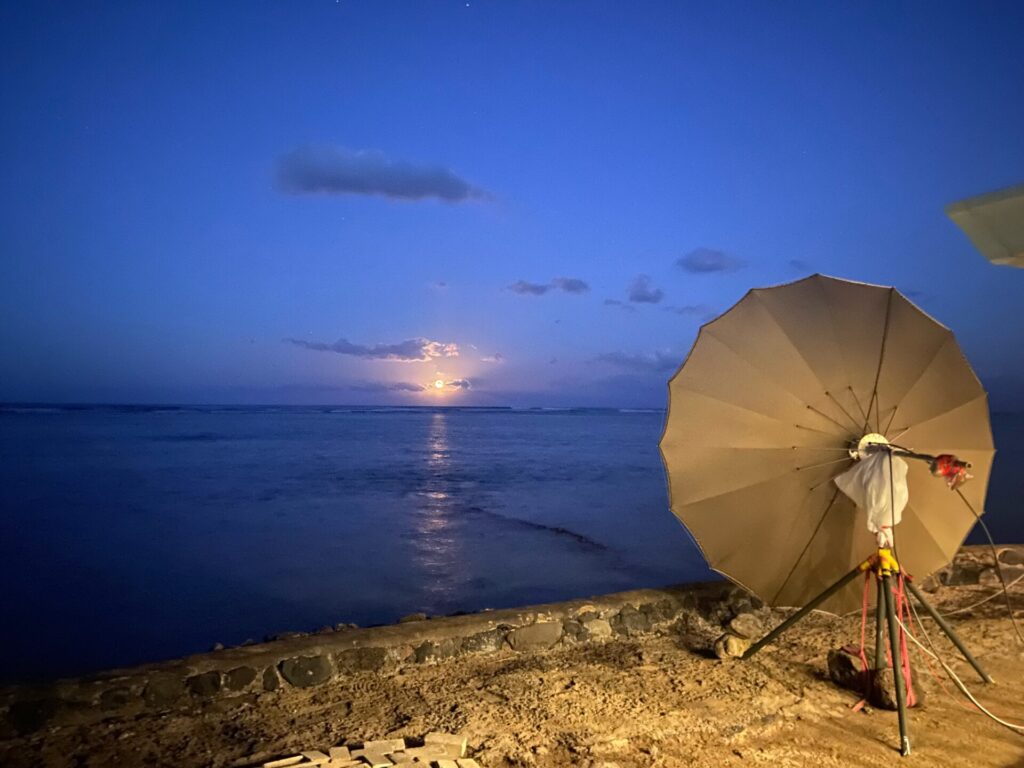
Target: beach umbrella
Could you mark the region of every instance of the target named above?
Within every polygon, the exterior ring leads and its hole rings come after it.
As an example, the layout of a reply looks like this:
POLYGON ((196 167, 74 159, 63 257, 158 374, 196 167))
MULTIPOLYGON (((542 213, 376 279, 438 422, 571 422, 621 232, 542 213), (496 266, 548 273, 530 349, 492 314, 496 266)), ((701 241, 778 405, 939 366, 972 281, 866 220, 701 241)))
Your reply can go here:
MULTIPOLYGON (((898 559, 907 572, 922 579, 949 563, 982 510, 994 451, 986 395, 951 333, 892 288, 815 275, 783 286, 751 290, 729 311, 703 326, 685 362, 669 382, 669 405, 660 446, 668 480, 671 509, 692 535, 711 567, 774 606, 800 606, 822 593, 876 551, 878 541, 868 529, 866 516, 833 481, 855 464, 849 452, 866 434, 880 434, 890 442, 924 454, 953 454, 971 464, 972 481, 953 491, 921 461, 907 462, 909 497, 894 535, 898 559)), ((837 613, 859 608, 863 586, 854 579, 820 606, 837 613)))
POLYGON ((953 203, 946 207, 947 214, 965 233, 980 252, 992 263, 1024 268, 1024 184, 953 203))

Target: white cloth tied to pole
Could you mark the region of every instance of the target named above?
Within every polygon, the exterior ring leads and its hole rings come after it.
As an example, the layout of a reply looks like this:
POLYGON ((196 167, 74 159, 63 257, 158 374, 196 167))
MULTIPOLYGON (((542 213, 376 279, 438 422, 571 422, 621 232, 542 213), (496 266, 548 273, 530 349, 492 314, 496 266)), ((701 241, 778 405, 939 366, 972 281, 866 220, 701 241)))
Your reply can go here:
POLYGON ((908 502, 909 494, 906 480, 908 469, 906 462, 898 456, 891 457, 888 453, 881 451, 870 454, 844 473, 834 478, 836 484, 857 506, 866 512, 868 530, 876 535, 879 547, 893 547, 892 527, 901 521, 902 513, 908 502), (890 483, 890 464, 892 468, 892 479, 890 483))

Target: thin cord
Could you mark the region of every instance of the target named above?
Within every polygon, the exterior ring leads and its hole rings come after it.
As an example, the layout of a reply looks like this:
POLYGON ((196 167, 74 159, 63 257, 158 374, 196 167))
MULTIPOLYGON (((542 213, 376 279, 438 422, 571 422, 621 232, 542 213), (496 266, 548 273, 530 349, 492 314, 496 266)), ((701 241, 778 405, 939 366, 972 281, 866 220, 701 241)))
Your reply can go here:
MULTIPOLYGON (((971 610, 989 601, 1002 594, 1002 590, 997 590, 983 599, 964 607, 942 614, 943 617, 948 617, 971 610)), ((1005 586, 1008 590, 1013 587, 1024 579, 1024 573, 1005 586)))
POLYGON ((1017 733, 1024 734, 1024 725, 1015 724, 1001 719, 983 706, 970 692, 962 681, 940 657, 926 648, 913 636, 899 618, 894 616, 896 622, 913 642, 923 651, 938 662, 958 687, 979 710, 996 722, 1017 733))
MULTIPOLYGON (((921 655, 930 673, 936 679, 945 694, 960 707, 975 714, 976 710, 972 709, 954 696, 946 686, 942 679, 937 676, 932 669, 928 656, 921 655)), ((923 634, 935 657, 937 655, 937 651, 933 642, 915 606, 913 601, 907 601, 923 634)))
POLYGON ((987 526, 959 488, 954 489, 964 503, 972 513, 984 532, 989 544, 994 559, 995 567, 1001 583, 1004 597, 1009 617, 1020 642, 1024 644, 1024 637, 1016 620, 1010 601, 1007 584, 1003 574, 994 541, 987 526))

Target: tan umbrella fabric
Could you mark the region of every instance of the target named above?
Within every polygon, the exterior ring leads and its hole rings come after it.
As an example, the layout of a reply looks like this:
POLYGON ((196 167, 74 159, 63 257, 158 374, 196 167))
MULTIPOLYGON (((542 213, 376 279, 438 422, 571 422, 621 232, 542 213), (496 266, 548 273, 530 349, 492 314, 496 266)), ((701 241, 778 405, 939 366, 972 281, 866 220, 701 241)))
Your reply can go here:
MULTIPOLYGON (((986 395, 951 333, 894 289, 816 275, 784 286, 752 290, 727 313, 703 326, 685 362, 669 383, 669 406, 660 447, 668 478, 671 509, 693 536, 711 567, 775 606, 803 606, 876 550, 874 538, 868 531, 865 517, 831 480, 853 465, 846 449, 866 433, 877 432, 914 451, 933 454, 952 453, 972 464, 973 479, 961 488, 964 499, 931 474, 927 463, 911 460, 908 481, 910 500, 894 533, 898 557, 909 574, 923 579, 950 561, 976 520, 965 500, 981 515, 994 451, 986 395)), ((821 606, 842 613, 860 606, 862 585, 856 580, 821 606)))
POLYGON ((948 205, 946 209, 947 214, 967 235, 978 250, 993 263, 1024 268, 1024 184, 972 198, 948 205))

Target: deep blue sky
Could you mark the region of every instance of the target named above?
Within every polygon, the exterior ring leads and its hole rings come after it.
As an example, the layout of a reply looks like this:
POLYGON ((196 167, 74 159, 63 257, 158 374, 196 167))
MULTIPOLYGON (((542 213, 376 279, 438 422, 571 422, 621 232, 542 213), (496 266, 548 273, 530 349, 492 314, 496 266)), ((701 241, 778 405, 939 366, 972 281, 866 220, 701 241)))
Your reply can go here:
POLYGON ((950 201, 1024 181, 1024 6, 1018 3, 683 3, 331 2, 269 3, 5 3, 0 9, 0 259, 0 401, 582 404, 661 406, 666 378, 685 355, 704 316, 726 309, 750 287, 795 279, 813 271, 898 286, 955 332, 999 407, 1013 407, 1024 391, 1024 271, 988 265, 942 211, 950 201), (446 383, 441 394, 411 391, 438 378, 446 383), (417 363, 386 357, 440 355, 417 363))

